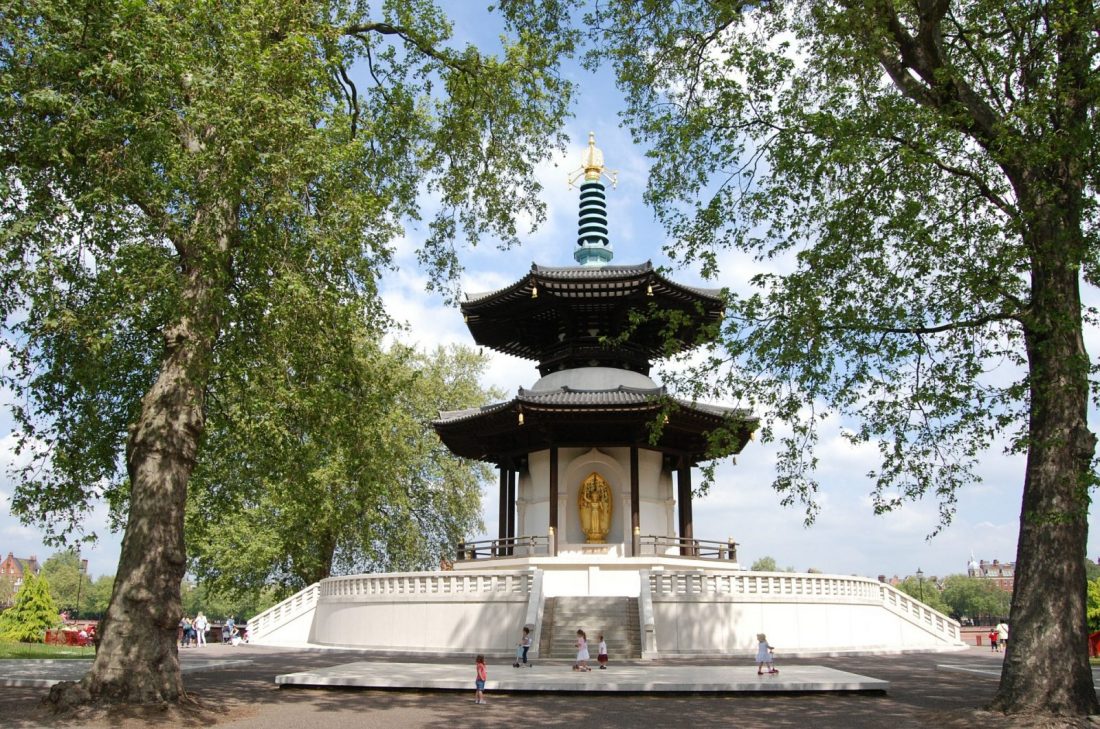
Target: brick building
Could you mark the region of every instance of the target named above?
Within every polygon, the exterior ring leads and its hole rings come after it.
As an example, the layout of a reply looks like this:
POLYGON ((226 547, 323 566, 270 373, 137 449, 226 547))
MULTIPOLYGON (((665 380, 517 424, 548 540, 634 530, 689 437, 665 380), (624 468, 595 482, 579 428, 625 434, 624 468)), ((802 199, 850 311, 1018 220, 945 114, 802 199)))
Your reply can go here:
POLYGON ((990 563, 984 560, 976 561, 972 559, 968 565, 968 576, 976 578, 993 580, 1001 590, 1008 592, 1013 591, 1014 577, 1014 563, 1001 563, 995 559, 990 563))
POLYGON ((0 577, 10 577, 17 590, 22 583, 24 575, 28 572, 37 575, 41 568, 37 560, 37 557, 33 555, 28 558, 15 557, 11 551, 7 556, 0 564, 0 577))

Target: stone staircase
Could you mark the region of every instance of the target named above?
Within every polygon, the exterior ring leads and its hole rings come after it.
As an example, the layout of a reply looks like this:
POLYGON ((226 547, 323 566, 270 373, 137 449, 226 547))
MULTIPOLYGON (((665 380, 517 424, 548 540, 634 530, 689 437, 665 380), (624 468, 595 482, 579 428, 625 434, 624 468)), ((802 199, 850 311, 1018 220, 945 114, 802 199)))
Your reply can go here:
POLYGON ((641 658, 641 646, 637 598, 621 597, 585 597, 548 597, 544 605, 539 655, 543 658, 574 659, 576 654, 575 642, 577 629, 583 629, 587 635, 592 664, 595 665, 599 635, 603 634, 607 643, 610 660, 641 658))

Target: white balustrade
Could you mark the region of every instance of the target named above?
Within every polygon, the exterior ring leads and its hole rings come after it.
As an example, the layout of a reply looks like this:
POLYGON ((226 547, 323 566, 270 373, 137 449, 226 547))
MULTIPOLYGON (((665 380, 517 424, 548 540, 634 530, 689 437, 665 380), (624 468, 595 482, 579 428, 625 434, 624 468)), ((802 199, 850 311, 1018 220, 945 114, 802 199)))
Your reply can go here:
POLYGON ((961 641, 958 623, 891 586, 869 578, 832 576, 813 574, 746 572, 738 573, 725 573, 694 571, 650 571, 648 585, 652 599, 698 596, 723 596, 753 598, 818 598, 822 600, 859 603, 880 603, 887 609, 949 642, 961 641))
POLYGON ((327 578, 320 583, 320 597, 361 597, 365 598, 404 595, 411 596, 495 594, 531 594, 533 575, 531 571, 504 572, 500 571, 472 572, 463 571, 442 573, 393 573, 327 578))
POLYGON ((259 638, 269 633, 280 626, 311 609, 316 605, 320 592, 319 587, 321 583, 314 583, 274 606, 249 619, 247 623, 250 638, 259 638))

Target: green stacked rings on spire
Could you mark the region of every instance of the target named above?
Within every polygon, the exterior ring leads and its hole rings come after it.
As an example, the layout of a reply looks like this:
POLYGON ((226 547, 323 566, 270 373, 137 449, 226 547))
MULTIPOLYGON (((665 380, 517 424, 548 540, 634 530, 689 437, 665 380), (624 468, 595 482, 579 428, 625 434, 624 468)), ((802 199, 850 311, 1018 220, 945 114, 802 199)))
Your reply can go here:
POLYGON ((577 246, 573 256, 579 264, 587 266, 602 266, 609 262, 614 255, 608 236, 608 224, 606 210, 606 199, 604 186, 600 180, 586 180, 581 186, 579 224, 577 246))

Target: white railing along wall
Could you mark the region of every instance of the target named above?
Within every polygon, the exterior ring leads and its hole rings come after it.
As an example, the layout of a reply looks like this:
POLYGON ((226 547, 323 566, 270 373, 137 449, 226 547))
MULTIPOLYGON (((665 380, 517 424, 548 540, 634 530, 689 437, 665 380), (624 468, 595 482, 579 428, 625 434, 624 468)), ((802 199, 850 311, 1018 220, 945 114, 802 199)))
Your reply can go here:
POLYGON ((884 583, 878 583, 881 593, 881 600, 885 607, 891 611, 902 616, 932 632, 949 638, 955 641, 961 641, 960 624, 956 621, 892 586, 884 583))
POLYGON ((891 586, 869 578, 793 573, 765 573, 759 572, 727 573, 650 571, 648 583, 652 600, 665 596, 685 597, 692 596, 727 596, 751 599, 816 598, 878 604, 948 642, 961 642, 959 623, 891 586))
POLYGON ((661 595, 713 595, 790 597, 788 596, 861 599, 868 602, 879 602, 881 598, 877 582, 866 578, 854 578, 794 573, 761 573, 755 572, 733 573, 650 571, 650 588, 654 597, 661 595))
POLYGON ((258 638, 268 634, 292 619, 313 608, 316 604, 320 593, 319 589, 320 583, 314 583, 274 606, 249 619, 247 623, 250 638, 258 638))
POLYGON ((320 585, 320 597, 361 597, 365 598, 403 595, 408 596, 456 595, 493 593, 500 594, 516 593, 521 594, 531 594, 533 577, 533 571, 502 571, 469 572, 463 571, 440 573, 394 573, 326 578, 320 585))

